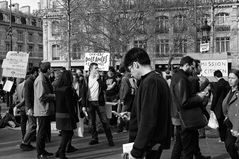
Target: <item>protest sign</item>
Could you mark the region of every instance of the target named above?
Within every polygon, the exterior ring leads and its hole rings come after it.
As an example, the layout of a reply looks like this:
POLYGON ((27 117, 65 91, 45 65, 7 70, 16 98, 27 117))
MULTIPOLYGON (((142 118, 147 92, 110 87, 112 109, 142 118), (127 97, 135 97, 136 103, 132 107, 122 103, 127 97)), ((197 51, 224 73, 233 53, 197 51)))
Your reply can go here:
POLYGON ((7 80, 4 85, 3 90, 7 92, 10 92, 13 85, 13 81, 7 80))
POLYGON ((29 57, 29 54, 25 52, 23 52, 9 51, 6 56, 6 59, 3 60, 2 67, 3 69, 2 76, 8 77, 25 78, 27 70, 28 61, 29 57))
POLYGON ((201 74, 204 76, 208 77, 212 77, 214 76, 213 74, 216 70, 220 70, 222 72, 223 76, 228 76, 228 61, 226 60, 201 60, 201 66, 202 70, 201 74))
POLYGON ((100 71, 108 71, 110 63, 110 53, 85 53, 84 68, 84 70, 89 70, 89 67, 90 63, 97 63, 100 71))

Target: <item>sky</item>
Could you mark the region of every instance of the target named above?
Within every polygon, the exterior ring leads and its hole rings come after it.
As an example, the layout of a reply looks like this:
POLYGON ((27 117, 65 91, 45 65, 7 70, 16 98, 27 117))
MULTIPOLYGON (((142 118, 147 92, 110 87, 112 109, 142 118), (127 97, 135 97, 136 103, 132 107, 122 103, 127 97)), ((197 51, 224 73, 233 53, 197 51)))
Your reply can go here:
MULTIPOLYGON (((31 12, 34 10, 38 9, 37 1, 38 2, 41 0, 12 0, 12 3, 19 3, 19 8, 23 7, 21 6, 29 5, 30 7, 31 12)), ((6 0, 9 2, 10 4, 10 0, 6 0)))

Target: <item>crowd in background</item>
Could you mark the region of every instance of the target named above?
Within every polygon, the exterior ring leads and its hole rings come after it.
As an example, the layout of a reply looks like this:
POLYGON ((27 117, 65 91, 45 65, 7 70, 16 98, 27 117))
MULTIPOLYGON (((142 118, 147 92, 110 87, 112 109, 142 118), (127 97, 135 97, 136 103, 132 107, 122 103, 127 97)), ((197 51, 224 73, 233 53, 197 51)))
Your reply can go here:
MULTIPOLYGON (((14 85, 10 93, 14 102, 10 105, 9 110, 0 120, 0 127, 11 126, 13 127, 20 126, 22 131, 20 150, 27 151, 37 150, 37 157, 40 159, 45 159, 54 154, 46 151, 45 142, 51 142, 51 121, 56 121, 56 127, 59 131, 61 137, 61 141, 58 150, 56 150, 55 156, 64 159, 68 158, 64 154, 74 152, 78 149, 71 144, 71 141, 80 118, 87 117, 84 124, 89 124, 91 128, 90 132, 93 138, 89 141, 89 145, 99 144, 98 133, 102 128, 105 133, 109 146, 115 146, 112 134, 112 126, 117 127, 117 133, 129 131, 129 142, 134 142, 133 148, 128 158, 141 158, 145 157, 148 159, 160 158, 163 149, 169 149, 171 140, 175 140, 172 152, 171 159, 192 159, 193 155, 197 159, 210 159, 211 156, 202 156, 199 145, 199 138, 206 138, 205 128, 186 128, 185 124, 182 118, 183 111, 196 108, 199 108, 208 120, 210 117, 207 108, 210 108, 215 113, 219 126, 219 134, 220 138, 219 142, 225 143, 225 147, 232 159, 238 159, 239 133, 239 110, 238 106, 239 102, 238 94, 239 70, 231 70, 228 77, 228 82, 224 79, 220 70, 214 72, 214 80, 210 81, 205 77, 200 75, 201 71, 200 61, 196 59, 186 56, 181 59, 179 68, 172 70, 170 66, 166 72, 152 69, 148 55, 143 49, 137 48, 133 48, 126 54, 124 65, 116 71, 114 67, 109 67, 108 71, 100 71, 97 63, 91 63, 87 72, 76 68, 70 71, 63 68, 53 70, 49 62, 44 62, 40 64, 39 68, 32 68, 27 74, 26 79, 14 79, 14 85), (111 119, 107 118, 105 103, 107 102, 111 103, 114 115, 111 119), (20 121, 16 120, 15 114, 20 114, 20 121), (36 141, 36 148, 31 143, 32 141, 36 141)), ((6 92, 2 91, 0 93, 3 102, 7 101, 6 92)), ((1 89, 5 82, 3 78, 1 89)))

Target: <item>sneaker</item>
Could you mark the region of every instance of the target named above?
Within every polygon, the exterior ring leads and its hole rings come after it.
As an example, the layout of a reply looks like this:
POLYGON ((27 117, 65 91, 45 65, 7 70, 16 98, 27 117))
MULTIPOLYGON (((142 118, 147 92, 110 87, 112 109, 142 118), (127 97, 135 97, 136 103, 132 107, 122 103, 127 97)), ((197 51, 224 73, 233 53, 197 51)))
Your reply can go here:
POLYGON ((115 146, 114 142, 113 141, 109 141, 108 145, 111 146, 115 146))
POLYGON ((94 145, 99 143, 98 140, 91 140, 89 143, 89 145, 94 145))
POLYGON ((20 149, 23 151, 31 151, 35 149, 36 148, 31 145, 23 144, 24 143, 20 144, 20 149))
POLYGON ((72 146, 70 146, 66 149, 68 150, 65 152, 70 153, 77 151, 78 149, 72 146))
POLYGON ((40 159, 48 159, 48 157, 47 156, 42 154, 43 155, 38 155, 37 158, 40 159))

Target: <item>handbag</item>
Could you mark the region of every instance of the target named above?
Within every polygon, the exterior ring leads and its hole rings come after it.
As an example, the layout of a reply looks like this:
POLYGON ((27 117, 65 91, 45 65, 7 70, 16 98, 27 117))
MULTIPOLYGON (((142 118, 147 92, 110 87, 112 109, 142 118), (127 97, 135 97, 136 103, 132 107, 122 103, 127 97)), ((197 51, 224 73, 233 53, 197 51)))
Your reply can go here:
POLYGON ((203 113, 201 108, 199 107, 194 107, 196 108, 186 109, 181 109, 179 112, 179 117, 181 121, 182 127, 188 129, 199 129, 205 127, 208 123, 208 121, 206 117, 203 113))
POLYGON ((210 116, 208 124, 208 128, 209 127, 213 129, 217 129, 219 126, 218 121, 217 121, 215 113, 212 111, 210 111, 210 116))

